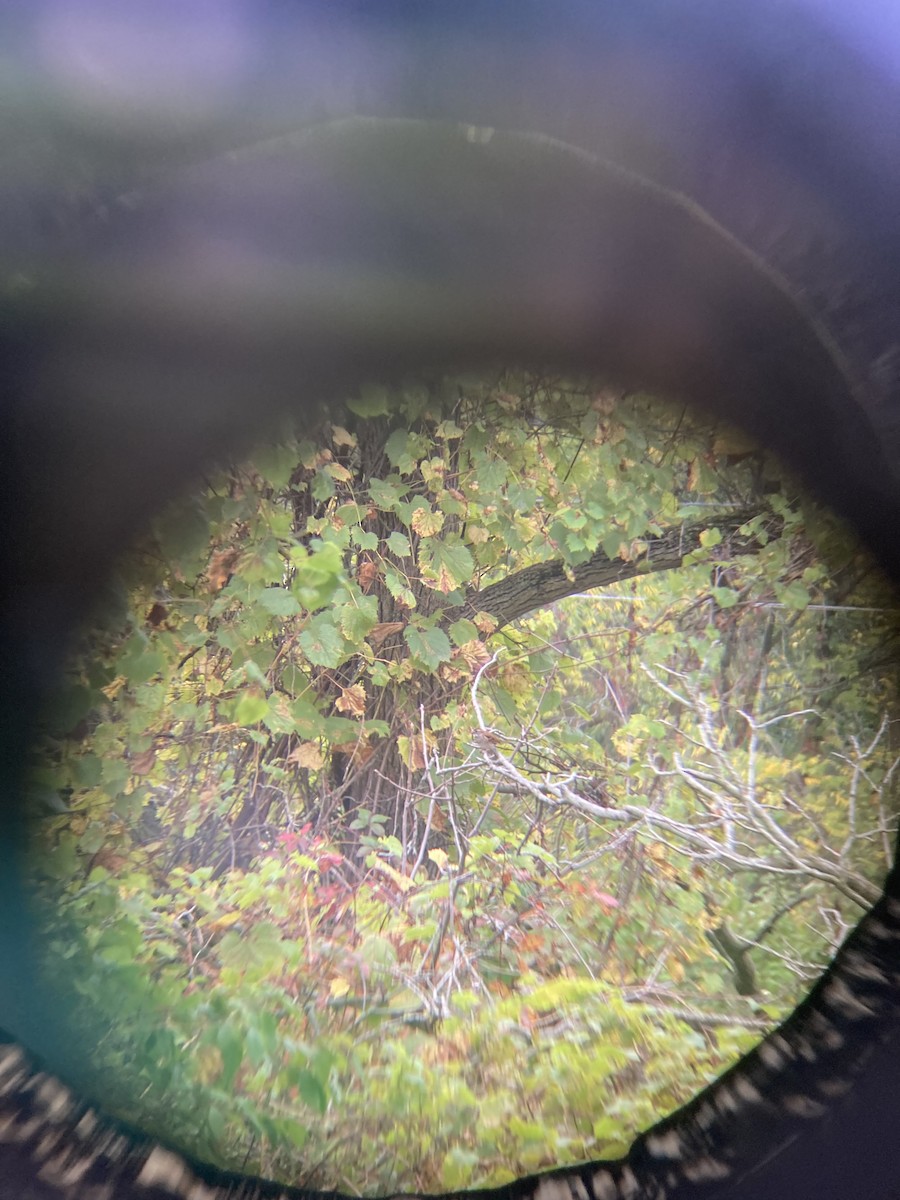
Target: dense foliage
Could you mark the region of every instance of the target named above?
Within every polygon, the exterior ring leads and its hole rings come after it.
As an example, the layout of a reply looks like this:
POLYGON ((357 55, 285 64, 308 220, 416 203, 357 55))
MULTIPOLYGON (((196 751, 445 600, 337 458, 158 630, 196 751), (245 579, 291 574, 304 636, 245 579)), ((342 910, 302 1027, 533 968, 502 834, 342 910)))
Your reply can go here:
POLYGON ((635 1132, 688 1098, 793 1004, 877 891, 889 860, 897 712, 892 601, 868 560, 771 459, 735 434, 641 396, 617 397, 593 385, 504 373, 493 380, 457 379, 366 391, 317 428, 289 430, 241 464, 218 464, 195 492, 159 517, 111 582, 109 602, 81 641, 40 749, 33 786, 43 809, 34 858, 36 890, 48 898, 48 971, 69 967, 85 1028, 105 1028, 96 1061, 126 1081, 114 1102, 121 1113, 230 1164, 345 1190, 424 1190, 497 1182, 548 1164, 620 1153, 635 1132))

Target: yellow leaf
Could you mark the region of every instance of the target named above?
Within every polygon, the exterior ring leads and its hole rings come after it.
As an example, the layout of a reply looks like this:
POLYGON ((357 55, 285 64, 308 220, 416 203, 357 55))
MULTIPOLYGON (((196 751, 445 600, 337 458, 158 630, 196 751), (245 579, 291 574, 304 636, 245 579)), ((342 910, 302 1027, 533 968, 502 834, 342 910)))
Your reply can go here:
POLYGON ((379 858, 377 857, 370 857, 368 861, 371 866, 389 878, 401 892, 407 892, 414 886, 412 880, 379 858))
POLYGON ((332 425, 332 440, 335 445, 353 448, 357 445, 357 440, 356 436, 348 432, 344 427, 337 425, 332 425))
POLYGON ((456 582, 449 574, 444 566, 441 567, 435 577, 435 590, 439 591, 443 594, 448 594, 457 586, 456 582))
POLYGON ((413 511, 410 521, 411 528, 421 537, 431 537, 440 531, 444 523, 444 515, 440 512, 427 509, 420 506, 413 511))
POLYGON ((479 611, 472 618, 473 622, 480 631, 487 634, 491 633, 496 629, 497 621, 491 614, 483 611, 479 611))
POLYGON ((222 1075, 223 1063, 221 1052, 218 1047, 202 1043, 197 1049, 193 1060, 196 1065, 197 1079, 206 1086, 212 1085, 222 1075))
POLYGON ((337 977, 332 979, 329 986, 330 994, 336 998, 340 998, 346 995, 350 992, 350 986, 348 982, 341 978, 337 977))
POLYGON ((443 849, 435 848, 428 851, 428 858, 442 871, 446 870, 449 863, 449 856, 443 849))
POLYGON ((120 675, 115 678, 111 683, 103 687, 101 690, 106 697, 112 701, 126 683, 125 677, 120 675))
POLYGON ((503 667, 499 674, 500 685, 515 698, 522 698, 534 694, 535 684, 534 676, 519 663, 511 663, 503 667))
POLYGON ((317 742, 301 742, 288 756, 287 761, 308 769, 315 770, 321 769, 324 764, 324 757, 317 742))
POLYGON ((350 471, 341 464, 332 462, 323 467, 323 473, 327 474, 339 482, 347 482, 351 481, 353 477, 350 471))
POLYGON ((242 918, 243 914, 238 911, 230 911, 221 914, 207 923, 208 928, 216 930, 225 930, 237 924, 242 918))

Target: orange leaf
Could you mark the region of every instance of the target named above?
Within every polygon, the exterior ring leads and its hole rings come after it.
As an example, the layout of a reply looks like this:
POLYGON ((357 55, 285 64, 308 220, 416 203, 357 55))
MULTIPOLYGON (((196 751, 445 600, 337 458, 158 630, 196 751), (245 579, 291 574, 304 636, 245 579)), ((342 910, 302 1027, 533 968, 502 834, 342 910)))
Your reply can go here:
POLYGON ((240 550, 234 547, 219 551, 212 556, 208 568, 209 591, 214 592, 221 590, 229 581, 235 564, 240 555, 240 550))

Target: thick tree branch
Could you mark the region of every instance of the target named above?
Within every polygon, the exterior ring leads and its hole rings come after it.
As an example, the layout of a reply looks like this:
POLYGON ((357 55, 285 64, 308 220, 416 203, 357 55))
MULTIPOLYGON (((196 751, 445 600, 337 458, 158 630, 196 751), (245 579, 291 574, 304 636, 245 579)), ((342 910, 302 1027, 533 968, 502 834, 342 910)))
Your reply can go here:
POLYGON ((486 611, 496 618, 499 626, 509 624, 533 611, 578 592, 615 584, 640 576, 681 567, 685 556, 701 547, 701 535, 713 528, 720 530, 731 554, 755 554, 766 542, 780 537, 783 530, 783 520, 763 506, 750 506, 695 521, 683 522, 660 535, 641 539, 647 549, 630 561, 610 557, 599 549, 587 562, 571 568, 571 577, 566 574, 563 562, 558 559, 526 567, 478 591, 473 589, 466 598, 471 610, 486 611), (748 521, 765 513, 764 539, 758 533, 747 537, 738 532, 748 521))

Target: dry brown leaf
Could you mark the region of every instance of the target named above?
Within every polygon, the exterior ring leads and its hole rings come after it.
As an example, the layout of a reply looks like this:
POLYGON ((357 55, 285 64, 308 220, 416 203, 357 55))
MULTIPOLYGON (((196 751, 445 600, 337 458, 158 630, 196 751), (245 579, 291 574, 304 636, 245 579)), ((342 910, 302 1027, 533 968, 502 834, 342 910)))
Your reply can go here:
POLYGON ((361 717, 365 714, 366 700, 366 695, 363 685, 355 684, 343 689, 335 701, 335 707, 341 712, 350 714, 356 717, 361 717))
POLYGON ((426 731, 424 737, 425 746, 421 734, 412 737, 404 735, 399 736, 397 740, 398 749, 402 760, 407 767, 412 770, 422 770, 426 764, 425 749, 429 752, 434 748, 435 740, 434 736, 430 731, 426 731))
POLYGON ((376 562, 368 558, 360 564, 357 575, 358 582, 363 593, 368 593, 373 585, 379 574, 379 570, 376 562))
POLYGON ((396 632, 402 631, 405 626, 403 622, 383 622, 375 625, 367 636, 367 640, 371 643, 374 648, 380 647, 387 637, 396 632))
POLYGON ((147 614, 146 619, 147 624, 154 628, 158 628, 165 620, 168 614, 168 609, 162 604, 156 601, 147 614))
POLYGON ((109 846, 103 846, 89 859, 88 874, 96 868, 100 867, 115 875, 127 865, 127 859, 121 855, 116 853, 109 846))
POLYGON ((212 557, 207 570, 210 592, 216 592, 222 589, 228 582, 233 572, 234 567, 240 555, 240 549, 232 547, 216 552, 212 557))
POLYGON ((460 646, 456 653, 460 657, 471 667, 476 670, 492 657, 483 642, 477 639, 473 639, 460 646))
POLYGON ((367 763, 372 757, 375 751, 374 745, 367 740, 356 743, 349 755, 350 762, 350 766, 356 768, 361 767, 367 763))
POLYGON ((145 751, 135 755, 131 760, 131 772, 138 775, 146 775, 151 771, 155 761, 155 750, 151 747, 145 751))

